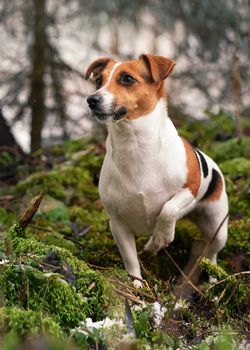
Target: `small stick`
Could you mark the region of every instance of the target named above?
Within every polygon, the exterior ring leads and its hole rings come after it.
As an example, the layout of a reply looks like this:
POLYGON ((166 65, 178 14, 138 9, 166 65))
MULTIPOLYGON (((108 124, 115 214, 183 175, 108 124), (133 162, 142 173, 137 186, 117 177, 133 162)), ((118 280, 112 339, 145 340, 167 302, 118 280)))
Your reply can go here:
POLYGON ((198 287, 196 287, 188 277, 179 266, 175 261, 168 251, 167 249, 163 249, 163 250, 169 258, 173 264, 178 270, 185 279, 192 287, 194 290, 198 292, 201 296, 205 298, 205 296, 198 287))
POLYGON ((142 269, 146 275, 150 275, 149 271, 146 269, 142 261, 138 255, 138 257, 139 263, 142 269))
POLYGON ((19 219, 19 223, 20 227, 24 229, 27 228, 33 217, 37 211, 46 192, 46 190, 44 189, 36 196, 32 199, 30 204, 19 219))
POLYGON ((111 282, 114 282, 120 284, 122 286, 127 288, 140 294, 153 300, 156 300, 155 297, 143 291, 132 286, 126 284, 117 279, 118 280, 114 279, 110 279, 111 282))
POLYGON ((236 277, 243 275, 247 275, 250 274, 250 271, 241 271, 243 272, 239 272, 232 275, 228 276, 222 280, 216 282, 207 289, 207 292, 211 289, 220 284, 225 282, 227 280, 231 278, 236 277))
POLYGON ((53 233, 53 231, 51 229, 45 228, 38 226, 30 224, 29 223, 29 227, 34 228, 34 229, 46 232, 50 232, 53 233))
POLYGON ((113 287, 116 292, 120 295, 130 300, 140 304, 143 305, 145 305, 145 302, 141 300, 133 295, 126 293, 114 287, 113 287))

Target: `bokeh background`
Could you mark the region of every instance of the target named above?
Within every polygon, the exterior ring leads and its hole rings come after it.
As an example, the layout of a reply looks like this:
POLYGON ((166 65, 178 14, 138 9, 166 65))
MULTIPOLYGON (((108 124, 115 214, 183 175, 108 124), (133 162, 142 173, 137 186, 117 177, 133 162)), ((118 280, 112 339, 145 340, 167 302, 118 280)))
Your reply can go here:
MULTIPOLYGON (((126 350, 170 349, 195 350, 249 350, 250 268, 250 86, 250 0, 116 0, 0 0, 0 285, 0 350, 7 350, 126 350), (177 65, 165 84, 169 103, 169 114, 181 135, 214 159, 224 174, 229 201, 229 232, 227 244, 220 253, 217 267, 202 259, 203 274, 193 299, 188 302, 172 296, 173 286, 189 256, 191 241, 202 239, 196 227, 186 220, 177 222, 175 240, 169 247, 154 257, 144 252, 139 255, 143 276, 150 287, 145 290, 135 290, 131 284, 131 279, 125 272, 122 259, 109 229, 109 219, 98 194, 98 180, 105 153, 105 127, 94 119, 88 111, 86 98, 94 89, 92 82, 84 80, 84 74, 89 64, 97 58, 107 56, 122 60, 138 57, 142 53, 165 55, 175 60, 177 65), (129 347, 121 346, 132 335, 135 342, 129 347), (207 284, 207 274, 215 278, 219 283, 207 284), (171 315, 176 306, 180 321, 171 315), (160 322, 154 321, 159 312, 164 316, 160 322)), ((136 240, 138 251, 142 251, 149 238, 141 236, 136 240)))
POLYGON ((47 0, 27 1, 15 0, 2 0, 0 6, 0 40, 1 44, 0 57, 0 147, 17 144, 25 152, 35 151, 43 145, 57 143, 64 140, 94 133, 101 138, 105 133, 87 113, 86 97, 93 89, 91 82, 84 81, 84 72, 91 61, 102 56, 112 56, 122 60, 135 58, 142 53, 150 53, 168 56, 176 60, 177 64, 173 74, 165 86, 169 96, 170 114, 173 120, 180 117, 206 118, 208 112, 218 113, 221 109, 226 110, 229 118, 233 118, 241 131, 239 119, 250 114, 250 72, 249 61, 250 21, 249 0, 180 0, 139 0, 135 1, 121 0, 65 0, 57 1, 47 0))

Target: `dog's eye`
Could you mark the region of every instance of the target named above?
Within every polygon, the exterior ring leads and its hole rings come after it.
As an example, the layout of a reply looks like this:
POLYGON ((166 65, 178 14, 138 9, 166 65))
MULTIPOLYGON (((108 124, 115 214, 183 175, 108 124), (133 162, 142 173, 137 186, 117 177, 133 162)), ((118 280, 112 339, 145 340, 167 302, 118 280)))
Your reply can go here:
POLYGON ((98 89, 102 86, 102 76, 101 76, 97 78, 95 82, 96 86, 97 90, 98 89))
POLYGON ((133 77, 125 73, 123 74, 122 75, 120 79, 120 83, 123 85, 128 86, 133 85, 136 81, 133 77))

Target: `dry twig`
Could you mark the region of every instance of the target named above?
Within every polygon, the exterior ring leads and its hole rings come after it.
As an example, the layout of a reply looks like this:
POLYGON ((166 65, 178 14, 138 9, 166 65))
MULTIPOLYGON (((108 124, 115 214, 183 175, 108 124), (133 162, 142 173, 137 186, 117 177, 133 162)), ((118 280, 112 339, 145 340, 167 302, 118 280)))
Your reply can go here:
POLYGON ((23 229, 27 228, 27 227, 35 214, 37 211, 44 196, 46 192, 46 191, 44 188, 38 195, 32 199, 30 204, 27 208, 22 215, 19 220, 19 224, 23 229))

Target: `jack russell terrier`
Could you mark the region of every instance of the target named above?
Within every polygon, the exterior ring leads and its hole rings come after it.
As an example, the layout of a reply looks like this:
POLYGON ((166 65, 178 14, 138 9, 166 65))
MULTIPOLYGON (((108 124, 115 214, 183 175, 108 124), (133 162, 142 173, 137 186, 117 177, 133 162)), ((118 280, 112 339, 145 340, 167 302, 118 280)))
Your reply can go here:
MULTIPOLYGON (((178 133, 167 113, 167 101, 163 85, 165 79, 169 76, 175 65, 173 60, 160 56, 145 54, 135 60, 118 62, 110 58, 99 58, 87 68, 86 79, 93 75, 97 91, 87 98, 88 105, 99 121, 106 122, 109 133, 106 146, 106 154, 101 171, 99 185, 100 196, 109 215, 112 234, 118 246, 128 273, 139 279, 134 281, 135 287, 141 287, 141 274, 134 237, 144 234, 150 237, 144 249, 156 255, 161 248, 168 246, 174 239, 176 221, 184 217, 190 218, 202 232, 205 241, 193 243, 189 260, 183 271, 187 276, 206 246, 222 222, 223 223, 205 255, 216 265, 217 254, 225 245, 227 238, 227 219, 223 221, 228 211, 228 203, 223 176, 219 168, 212 159, 194 147, 178 133)), ((192 275, 192 282, 197 284, 200 273, 198 266, 192 275)))

